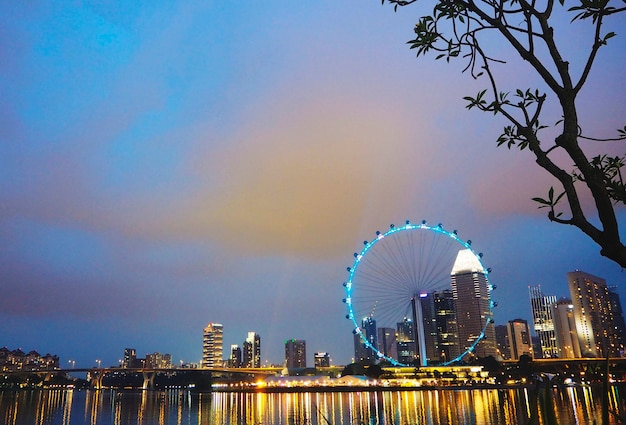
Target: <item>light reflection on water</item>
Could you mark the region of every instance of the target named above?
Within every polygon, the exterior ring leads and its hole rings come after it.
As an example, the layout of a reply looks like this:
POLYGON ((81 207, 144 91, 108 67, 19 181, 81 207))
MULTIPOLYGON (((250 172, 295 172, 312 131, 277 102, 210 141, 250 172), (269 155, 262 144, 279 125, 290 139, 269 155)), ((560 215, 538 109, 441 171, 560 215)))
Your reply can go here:
MULTIPOLYGON (((447 390, 310 393, 212 393, 195 394, 182 390, 160 391, 110 391, 42 390, 0 391, 0 422, 9 425, 171 425, 235 424, 296 425, 326 425, 395 424, 446 425, 468 424, 483 425, 567 424, 588 425, 601 422, 601 398, 598 390, 586 386, 536 391, 531 389, 447 390)), ((624 406, 624 388, 613 387, 609 398, 611 409, 619 413, 624 406)), ((610 424, 619 424, 618 419, 611 415, 610 424)))

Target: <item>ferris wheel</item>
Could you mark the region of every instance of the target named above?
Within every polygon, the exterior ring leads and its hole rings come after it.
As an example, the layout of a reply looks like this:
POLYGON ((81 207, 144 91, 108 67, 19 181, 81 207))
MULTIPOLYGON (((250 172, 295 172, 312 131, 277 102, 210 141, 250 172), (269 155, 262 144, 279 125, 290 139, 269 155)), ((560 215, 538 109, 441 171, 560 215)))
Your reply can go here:
POLYGON ((471 241, 462 241, 455 230, 451 232, 444 230, 442 225, 430 226, 424 220, 419 224, 412 224, 407 220, 403 226, 391 225, 386 232, 377 231, 373 240, 363 242, 364 246, 360 253, 355 253, 353 266, 348 267, 349 277, 344 284, 346 294, 343 301, 347 306, 347 319, 351 320, 355 337, 360 339, 363 348, 373 357, 398 366, 437 364, 449 364, 460 361, 473 351, 484 338, 487 328, 493 329, 493 309, 497 304, 491 300, 491 291, 496 287, 490 284, 488 276, 491 270, 482 265, 482 253, 475 253, 471 247, 471 241), (460 282, 466 274, 478 276, 480 290, 472 289, 478 296, 463 291, 460 282), (473 315, 472 332, 463 334, 471 325, 463 321, 473 315), (461 311, 471 303, 476 313, 461 311))

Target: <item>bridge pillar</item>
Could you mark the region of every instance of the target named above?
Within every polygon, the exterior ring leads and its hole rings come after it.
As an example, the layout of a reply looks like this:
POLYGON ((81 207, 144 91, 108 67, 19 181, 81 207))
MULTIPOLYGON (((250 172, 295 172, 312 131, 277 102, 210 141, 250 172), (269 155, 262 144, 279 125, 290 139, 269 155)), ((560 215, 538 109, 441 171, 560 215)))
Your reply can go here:
POLYGON ((102 389, 102 385, 103 379, 105 373, 104 370, 90 370, 88 374, 88 379, 92 388, 98 390, 102 389))
POLYGON ((143 381, 142 389, 145 390, 154 388, 154 380, 156 375, 156 371, 142 371, 143 381))

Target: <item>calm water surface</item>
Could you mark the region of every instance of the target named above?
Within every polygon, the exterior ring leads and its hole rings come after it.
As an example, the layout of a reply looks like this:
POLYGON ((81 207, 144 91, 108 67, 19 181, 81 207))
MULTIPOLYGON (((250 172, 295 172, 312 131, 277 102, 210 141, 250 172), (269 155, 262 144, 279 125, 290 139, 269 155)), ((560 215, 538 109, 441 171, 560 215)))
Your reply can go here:
MULTIPOLYGON (((567 388, 543 390, 539 393, 526 389, 394 391, 336 393, 300 393, 278 394, 248 393, 218 393, 194 394, 184 390, 161 391, 120 391, 36 390, 0 392, 0 423, 11 425, 81 425, 128 425, 174 424, 179 425, 214 424, 312 424, 333 425, 338 424, 457 425, 572 424, 588 425, 601 423, 601 398, 588 387, 567 388)), ((624 388, 613 388, 610 400, 612 410, 620 411, 624 404, 624 388)), ((620 424, 619 420, 611 416, 611 424, 620 424)))

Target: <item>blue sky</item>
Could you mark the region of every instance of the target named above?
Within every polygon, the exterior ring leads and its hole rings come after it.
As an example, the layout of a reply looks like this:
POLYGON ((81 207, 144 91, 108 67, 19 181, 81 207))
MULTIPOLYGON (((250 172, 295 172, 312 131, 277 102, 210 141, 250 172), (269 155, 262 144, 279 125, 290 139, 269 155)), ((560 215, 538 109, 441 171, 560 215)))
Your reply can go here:
MULTIPOLYGON (((406 44, 420 9, 406 8, 397 12, 377 1, 261 2, 102 2, 4 2, 0 7, 0 271, 0 346, 54 353, 81 366, 116 364, 125 347, 135 347, 140 356, 157 351, 171 353, 176 361, 200 360, 203 328, 208 322, 223 323, 225 345, 242 344, 249 330, 261 334, 264 361, 282 362, 285 338, 306 339, 310 362, 314 351, 329 351, 336 364, 348 363, 352 355, 352 334, 341 299, 352 255, 374 232, 408 219, 442 223, 472 241, 494 273, 497 324, 519 317, 530 319, 527 286, 541 284, 546 294, 567 296, 566 272, 578 269, 600 276, 623 291, 626 278, 618 266, 599 256, 599 249, 575 229, 551 224, 530 198, 544 195, 554 182, 536 166, 528 153, 495 148, 503 120, 465 109, 464 96, 475 94, 485 83, 460 72, 463 65, 415 57, 406 44)), ((581 123, 588 133, 607 138, 625 124, 625 78, 624 17, 606 23, 619 34, 600 55, 598 65, 580 99, 581 123)), ((506 89, 534 87, 531 73, 493 41, 493 48, 511 62, 499 72, 506 89)), ((580 66, 578 53, 588 42, 579 25, 557 28, 573 70, 580 66)), ((584 144, 588 152, 624 153, 623 142, 615 144, 584 144)), ((547 122, 558 121, 558 110, 548 107, 547 122)))

